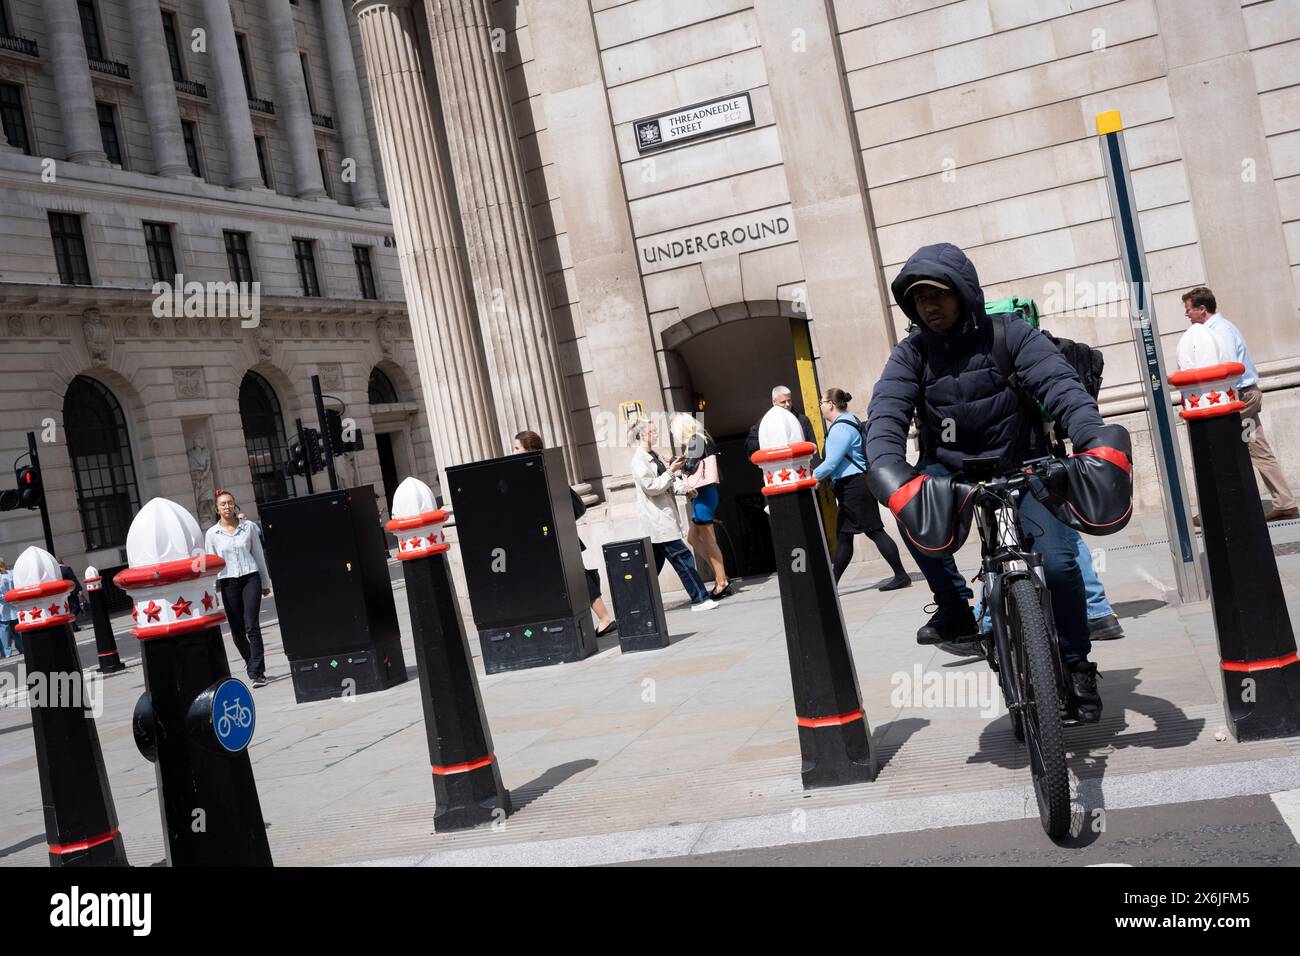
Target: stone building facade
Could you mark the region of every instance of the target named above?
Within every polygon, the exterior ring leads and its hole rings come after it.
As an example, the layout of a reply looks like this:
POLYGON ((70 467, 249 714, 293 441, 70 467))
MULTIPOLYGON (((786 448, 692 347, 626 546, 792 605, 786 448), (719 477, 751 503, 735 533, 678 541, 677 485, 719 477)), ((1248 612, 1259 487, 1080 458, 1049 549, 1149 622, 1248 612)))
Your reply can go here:
MULTIPOLYGON (((350 407, 363 408, 368 369, 387 355, 405 400, 424 399, 410 415, 414 460, 428 479, 447 466, 507 452, 512 433, 528 427, 566 448, 571 482, 590 484, 587 545, 635 534, 621 406, 638 400, 646 412, 695 411, 718 440, 723 464, 723 546, 743 573, 764 564, 758 473, 743 459, 743 439, 776 384, 788 384, 810 411, 819 387, 847 388, 860 412, 903 325, 887 285, 916 246, 946 239, 969 251, 990 297, 1034 297, 1051 332, 1099 346, 1107 358, 1101 410, 1134 432, 1142 510, 1161 506, 1094 116, 1120 109, 1167 360, 1186 324, 1178 294, 1204 282, 1245 334, 1264 379, 1266 428, 1295 481, 1300 472, 1300 4, 1293 0, 291 0, 188 0, 177 5, 184 27, 231 12, 235 31, 253 40, 254 90, 219 82, 220 43, 187 67, 220 92, 207 106, 176 93, 180 115, 193 115, 211 167, 208 182, 152 174, 161 137, 147 114, 168 97, 88 70, 95 98, 116 96, 147 185, 83 159, 57 185, 41 183, 33 158, 0 154, 6 188, 3 304, 8 395, 28 382, 55 412, 70 376, 86 372, 126 392, 141 440, 164 444, 145 459, 155 494, 185 489, 185 422, 192 416, 227 416, 213 433, 224 467, 239 472, 245 449, 232 417, 242 371, 262 367, 284 406, 303 408, 305 371, 337 362, 350 407), (108 335, 87 318, 79 295, 142 303, 146 257, 138 223, 161 195, 197 214, 189 256, 222 279, 221 230, 251 217, 275 315, 261 336, 213 337, 222 359, 202 361, 192 335, 151 331, 138 311, 135 340, 122 324, 139 305, 99 306, 108 335), (338 107, 337 7, 345 11, 377 193, 391 205, 394 249, 382 245, 389 216, 336 183, 337 204, 317 196, 307 132, 326 148, 332 171, 344 149, 311 115, 338 107), (57 283, 44 209, 76 200, 100 231, 98 284, 85 290, 57 283), (317 223, 328 300, 299 298, 290 239, 317 223), (258 166, 221 154, 242 135, 242 116, 268 135, 276 194, 247 188, 258 166), (358 303, 347 246, 370 240, 386 299, 358 303), (202 367, 207 399, 177 398, 175 365, 202 367), (314 108, 296 84, 288 22, 314 76, 314 108), (275 96, 275 116, 246 109, 248 97, 275 96), (110 368, 87 351, 107 336, 110 368), (398 264, 411 324, 395 301, 398 264)), ((43 60, 0 52, 0 68, 27 78, 41 155, 66 156, 67 94, 53 82, 65 58, 40 37, 43 60)), ((77 0, 2 0, 32 34, 43 30, 40 6, 74 17, 77 0)), ((158 4, 95 2, 117 12, 116 58, 135 56, 128 15, 158 4)), ((79 530, 66 479, 60 532, 72 542, 79 530)), ((358 455, 359 479, 378 480, 374 456, 358 455)), ((21 427, 7 424, 4 446, 19 448, 21 427)))
MULTIPOLYGON (((397 478, 436 472, 382 172, 373 153, 375 133, 355 22, 342 3, 295 0, 1 0, 0 79, 7 147, 0 148, 0 457, 5 470, 26 448, 26 431, 37 434, 56 551, 76 569, 120 567, 129 517, 154 495, 170 498, 212 523, 214 489, 229 488, 247 513, 257 515, 259 499, 305 493, 304 479, 283 474, 297 419, 317 423, 309 377, 319 374, 328 402, 361 430, 364 449, 337 459, 342 483, 375 483, 382 510, 397 478), (163 279, 177 291, 171 296, 156 293, 163 279)), ((43 534, 35 511, 0 513, 0 555, 10 561, 43 534)))
POLYGON ((575 444, 575 472, 604 496, 602 537, 630 533, 627 455, 617 425, 620 404, 639 399, 646 410, 700 411, 722 450, 726 551, 758 559, 755 529, 763 523, 757 477, 739 449, 776 383, 790 384, 811 410, 819 387, 843 386, 861 412, 903 323, 887 284, 917 246, 946 239, 969 251, 990 297, 1027 296, 1039 302, 1049 331, 1098 346, 1107 356, 1102 412, 1133 430, 1139 469, 1138 508, 1160 508, 1160 499, 1095 115, 1120 110, 1167 365, 1185 325, 1179 293, 1205 282, 1246 335, 1264 379, 1266 426, 1294 478, 1300 474, 1300 140, 1300 5, 1293 0, 431 0, 354 0, 367 67, 423 375, 454 362, 469 383, 454 416, 463 440, 450 459, 499 451, 477 442, 502 422, 575 444), (555 416, 550 377, 558 364, 568 414, 555 416), (550 322, 537 322, 538 284, 544 288, 550 322), (502 240, 525 228, 533 248, 502 240))

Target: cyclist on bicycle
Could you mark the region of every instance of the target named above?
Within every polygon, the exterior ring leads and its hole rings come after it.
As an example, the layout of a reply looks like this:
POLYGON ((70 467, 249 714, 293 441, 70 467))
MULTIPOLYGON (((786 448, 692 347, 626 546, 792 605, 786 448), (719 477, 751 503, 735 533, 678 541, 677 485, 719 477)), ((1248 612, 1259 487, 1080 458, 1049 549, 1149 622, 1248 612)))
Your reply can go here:
MULTIPOLYGON (((978 628, 969 602, 974 595, 950 555, 964 540, 970 517, 961 531, 953 530, 970 498, 961 484, 948 477, 961 471, 964 458, 997 457, 1001 473, 1048 453, 1036 409, 1027 408, 1026 394, 1042 404, 1071 438, 1075 453, 1107 443, 1108 431, 1096 404, 1062 354, 1045 336, 1014 316, 985 316, 983 293, 975 267, 960 248, 948 243, 924 246, 912 255, 890 286, 894 300, 918 327, 895 347, 873 392, 868 413, 867 455, 873 492, 898 518, 903 537, 931 587, 938 610, 916 635, 919 644, 960 644, 978 639, 978 628), (915 469, 906 462, 907 436, 914 413, 918 413, 922 452, 915 469), (945 529, 938 537, 915 539, 917 521, 945 529), (1018 392, 1000 368, 1009 358, 1018 392), (1005 323, 1003 332, 995 335, 992 324, 1005 323)), ((1042 500, 1028 493, 1022 496, 1019 516, 1029 545, 1042 556, 1063 661, 1072 675, 1071 713, 1083 722, 1097 722, 1101 709, 1095 664, 1089 661, 1090 643, 1084 586, 1071 536, 1052 513, 1064 498, 1056 487, 1042 500)))

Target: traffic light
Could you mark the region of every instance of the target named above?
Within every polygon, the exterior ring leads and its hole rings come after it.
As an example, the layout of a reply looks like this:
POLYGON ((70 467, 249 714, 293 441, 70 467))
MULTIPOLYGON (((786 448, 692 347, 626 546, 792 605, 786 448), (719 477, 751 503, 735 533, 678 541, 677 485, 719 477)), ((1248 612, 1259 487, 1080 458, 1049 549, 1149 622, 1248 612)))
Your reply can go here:
POLYGON ((307 460, 303 447, 299 442, 295 442, 290 445, 289 452, 289 459, 285 465, 285 472, 287 476, 301 476, 306 474, 307 460))
POLYGON ((6 492, 0 495, 0 510, 6 511, 22 508, 34 510, 40 507, 43 497, 43 487, 40 470, 30 465, 15 466, 16 489, 12 492, 6 492))
POLYGON ((325 414, 331 449, 335 456, 348 452, 356 452, 364 448, 360 429, 352 428, 353 441, 346 441, 344 437, 343 424, 343 418, 341 412, 335 409, 326 409, 325 414))
POLYGON ((17 483, 21 507, 31 510, 39 508, 43 495, 43 486, 40 471, 29 465, 18 469, 16 473, 17 483))
POLYGON ((310 468, 312 475, 325 469, 323 440, 320 431, 308 427, 305 431, 310 468))

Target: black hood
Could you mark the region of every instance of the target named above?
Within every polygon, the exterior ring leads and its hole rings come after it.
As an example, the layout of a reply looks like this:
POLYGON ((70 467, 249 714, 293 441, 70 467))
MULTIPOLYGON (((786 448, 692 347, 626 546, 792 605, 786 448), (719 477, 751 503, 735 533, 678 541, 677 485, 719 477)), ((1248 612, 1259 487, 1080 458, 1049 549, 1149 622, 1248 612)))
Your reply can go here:
POLYGON ((928 337, 943 338, 931 332, 919 319, 910 299, 904 297, 905 290, 917 280, 927 278, 941 281, 955 290, 962 300, 962 320, 952 334, 968 333, 974 330, 985 312, 984 294, 974 265, 960 248, 950 243, 940 243, 922 247, 911 256, 891 284, 891 294, 906 316, 928 337))

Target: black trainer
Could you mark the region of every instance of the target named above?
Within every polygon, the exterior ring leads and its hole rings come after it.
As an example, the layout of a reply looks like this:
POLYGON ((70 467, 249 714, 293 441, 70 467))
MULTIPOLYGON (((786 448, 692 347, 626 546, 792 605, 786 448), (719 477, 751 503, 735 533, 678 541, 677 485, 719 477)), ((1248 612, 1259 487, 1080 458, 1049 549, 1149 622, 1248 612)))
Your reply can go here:
POLYGON ((965 601, 951 603, 939 603, 936 611, 927 623, 917 631, 917 644, 930 645, 945 643, 954 644, 967 643, 979 639, 979 630, 972 609, 965 601))
POLYGON ((1070 668, 1071 690, 1071 698, 1069 708, 1075 718, 1082 723, 1096 723, 1101 719, 1102 703, 1098 690, 1097 683, 1099 676, 1096 663, 1085 661, 1070 668))
POLYGON ((1116 615, 1111 614, 1097 618, 1090 618, 1088 623, 1091 641, 1122 639, 1125 635, 1116 615))

